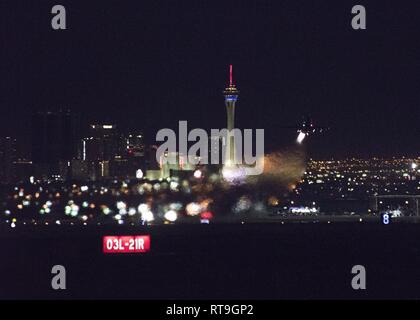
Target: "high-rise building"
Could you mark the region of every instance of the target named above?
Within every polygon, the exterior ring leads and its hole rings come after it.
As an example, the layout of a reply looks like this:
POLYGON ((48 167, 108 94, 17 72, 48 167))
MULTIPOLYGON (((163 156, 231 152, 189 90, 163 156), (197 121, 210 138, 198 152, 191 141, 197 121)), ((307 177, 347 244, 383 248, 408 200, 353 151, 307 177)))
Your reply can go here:
POLYGON ((117 157, 122 157, 127 151, 126 140, 122 134, 118 132, 116 125, 112 124, 92 124, 90 127, 90 137, 84 138, 82 140, 82 146, 81 158, 82 160, 99 161, 105 160, 109 161, 117 157))
POLYGON ((28 181, 30 177, 34 175, 33 166, 32 161, 25 159, 17 159, 14 163, 15 182, 23 182, 28 181))
POLYGON ((106 168, 103 170, 95 171, 95 174, 90 174, 89 177, 94 177, 94 179, 111 178, 134 178, 138 169, 145 170, 148 168, 143 135, 141 132, 137 131, 126 133, 121 132, 115 124, 90 124, 89 136, 81 139, 79 159, 94 164, 94 167, 106 168))
POLYGON ((10 183, 14 181, 15 176, 14 163, 17 159, 16 143, 16 139, 9 137, 5 137, 0 139, 0 182, 5 183, 10 183))
POLYGON ((227 114, 227 128, 228 132, 226 144, 225 164, 230 165, 235 163, 235 140, 233 132, 234 126, 235 109, 235 105, 237 101, 239 96, 239 92, 233 82, 233 74, 232 65, 230 65, 229 74, 229 85, 225 88, 224 93, 225 102, 227 114))
POLYGON ((32 162, 37 168, 40 175, 47 176, 59 173, 59 161, 69 161, 75 156, 76 140, 76 118, 68 110, 53 112, 49 111, 45 112, 38 112, 32 115, 32 162))
POLYGON ((116 135, 117 129, 116 125, 114 124, 91 124, 89 129, 90 134, 95 138, 101 138, 109 136, 112 136, 116 135))
POLYGON ((127 152, 128 156, 137 157, 144 157, 145 153, 145 149, 144 140, 143 134, 139 132, 140 133, 131 133, 127 135, 126 140, 126 144, 127 152))

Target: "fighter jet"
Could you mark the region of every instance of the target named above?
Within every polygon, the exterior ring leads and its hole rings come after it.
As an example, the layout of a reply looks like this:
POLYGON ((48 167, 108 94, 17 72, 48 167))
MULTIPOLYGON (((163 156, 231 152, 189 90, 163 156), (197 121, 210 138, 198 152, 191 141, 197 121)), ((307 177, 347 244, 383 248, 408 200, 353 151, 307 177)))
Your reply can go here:
POLYGON ((328 127, 323 127, 315 126, 312 119, 308 116, 305 116, 301 125, 297 127, 296 128, 298 134, 297 139, 297 143, 301 144, 306 137, 312 134, 322 133, 323 132, 329 129, 328 127))

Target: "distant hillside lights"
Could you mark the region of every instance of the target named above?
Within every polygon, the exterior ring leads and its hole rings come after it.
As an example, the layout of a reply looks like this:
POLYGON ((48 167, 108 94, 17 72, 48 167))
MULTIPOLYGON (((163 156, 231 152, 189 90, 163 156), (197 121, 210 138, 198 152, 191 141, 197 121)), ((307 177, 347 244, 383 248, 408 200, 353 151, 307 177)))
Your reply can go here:
MULTIPOLYGON (((167 128, 159 130, 156 135, 156 142, 163 142, 158 148, 156 154, 156 161, 161 164, 167 164, 176 165, 181 155, 187 159, 188 165, 209 164, 220 164, 220 151, 218 145, 212 149, 209 156, 209 136, 205 130, 197 128, 192 130, 188 133, 187 125, 187 121, 179 121, 178 140, 176 133, 172 130, 167 128), (195 142, 192 146, 188 148, 188 142, 195 142), (177 139, 178 141, 178 150, 177 147, 177 139)), ((258 175, 262 173, 264 168, 264 129, 255 129, 255 155, 253 155, 253 144, 254 138, 252 129, 246 129, 242 131, 238 129, 234 129, 230 131, 226 129, 211 129, 210 133, 211 137, 218 137, 222 142, 222 159, 221 163, 225 168, 234 169, 238 169, 246 175, 258 175), (229 154, 229 144, 226 143, 233 136, 235 140, 235 156, 234 160, 226 160, 226 154, 229 154)))

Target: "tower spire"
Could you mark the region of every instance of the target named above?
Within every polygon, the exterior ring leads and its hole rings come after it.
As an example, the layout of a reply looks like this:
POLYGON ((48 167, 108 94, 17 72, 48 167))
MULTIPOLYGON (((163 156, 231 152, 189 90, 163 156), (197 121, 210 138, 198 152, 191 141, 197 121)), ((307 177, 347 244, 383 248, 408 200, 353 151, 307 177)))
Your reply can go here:
POLYGON ((234 121, 235 109, 236 101, 238 100, 239 92, 235 86, 233 82, 233 68, 231 63, 229 66, 229 84, 223 92, 224 95, 227 114, 227 130, 229 131, 229 135, 226 141, 226 149, 225 160, 227 164, 231 165, 235 163, 235 140, 233 132, 234 126, 234 121))

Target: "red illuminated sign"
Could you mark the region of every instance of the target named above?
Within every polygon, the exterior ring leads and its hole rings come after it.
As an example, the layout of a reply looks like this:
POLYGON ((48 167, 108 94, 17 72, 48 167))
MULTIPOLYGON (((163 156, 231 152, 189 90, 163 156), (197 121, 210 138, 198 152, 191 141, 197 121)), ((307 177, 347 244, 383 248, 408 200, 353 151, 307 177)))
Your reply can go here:
POLYGON ((144 235, 140 236, 103 236, 103 253, 144 253, 150 251, 150 235, 144 235))

